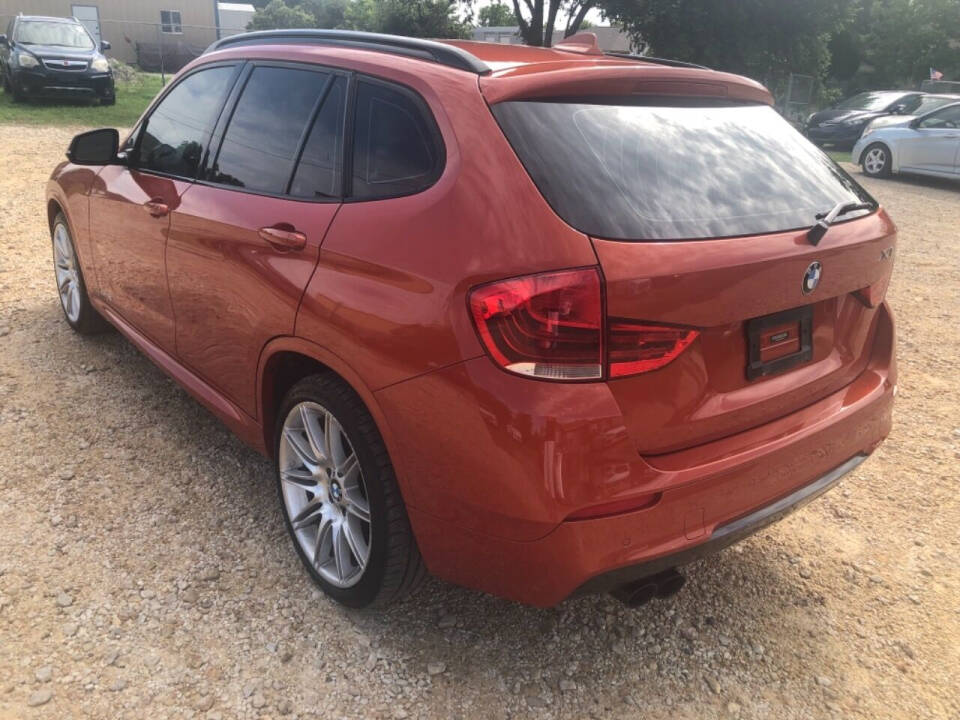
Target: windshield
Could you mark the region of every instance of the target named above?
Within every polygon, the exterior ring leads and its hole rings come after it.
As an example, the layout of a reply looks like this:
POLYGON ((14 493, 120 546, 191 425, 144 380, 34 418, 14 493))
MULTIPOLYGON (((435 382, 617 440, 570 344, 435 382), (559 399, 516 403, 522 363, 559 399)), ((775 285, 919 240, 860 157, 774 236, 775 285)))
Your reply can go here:
POLYGON ((850 110, 877 111, 884 109, 900 97, 902 93, 882 92, 864 92, 847 99, 837 104, 835 109, 850 110))
POLYGON ((93 41, 83 26, 71 23, 43 21, 26 21, 18 24, 17 29, 16 41, 23 44, 56 46, 87 50, 95 48, 93 41))
POLYGON ((817 216, 841 202, 874 202, 867 193, 769 106, 628 106, 525 101, 500 103, 492 110, 524 165, 549 203, 568 224, 590 235, 610 239, 657 240, 713 238, 770 233, 812 226, 817 216))

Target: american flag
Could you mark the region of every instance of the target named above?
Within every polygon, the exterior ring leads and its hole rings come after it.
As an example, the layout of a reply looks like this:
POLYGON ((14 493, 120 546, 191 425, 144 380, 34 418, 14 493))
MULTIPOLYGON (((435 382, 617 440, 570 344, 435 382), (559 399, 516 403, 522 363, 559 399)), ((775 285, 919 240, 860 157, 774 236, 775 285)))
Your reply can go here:
POLYGON ((943 73, 930 67, 930 80, 941 80, 943 77, 943 73))

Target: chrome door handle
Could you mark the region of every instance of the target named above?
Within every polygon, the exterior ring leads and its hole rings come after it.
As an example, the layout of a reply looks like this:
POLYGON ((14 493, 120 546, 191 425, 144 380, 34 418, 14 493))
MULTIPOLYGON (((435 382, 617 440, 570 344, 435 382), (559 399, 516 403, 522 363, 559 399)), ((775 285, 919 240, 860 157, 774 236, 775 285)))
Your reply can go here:
POLYGON ((261 228, 258 232, 259 236, 271 245, 279 250, 302 250, 306 245, 306 236, 304 233, 297 231, 287 224, 283 224, 279 226, 267 227, 261 228))
POLYGON ((160 199, 152 199, 144 203, 143 207, 151 216, 157 218, 165 216, 169 214, 170 210, 169 206, 160 199))

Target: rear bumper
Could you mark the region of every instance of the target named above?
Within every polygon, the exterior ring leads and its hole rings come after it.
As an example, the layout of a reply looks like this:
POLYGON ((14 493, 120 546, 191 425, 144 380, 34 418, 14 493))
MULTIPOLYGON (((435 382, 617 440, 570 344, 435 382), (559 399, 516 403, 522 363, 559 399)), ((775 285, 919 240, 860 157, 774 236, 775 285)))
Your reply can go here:
POLYGON ((821 493, 874 449, 889 434, 896 376, 892 317, 884 306, 879 310, 870 360, 864 372, 845 388, 799 411, 739 434, 664 455, 641 457, 624 432, 618 406, 603 384, 556 385, 511 378, 482 357, 378 392, 396 447, 391 448, 418 543, 429 571, 449 581, 538 606, 553 606, 572 594, 602 590, 718 550, 769 523, 821 493), (589 520, 568 520, 571 513, 591 504, 654 492, 659 500, 644 509, 589 520))
POLYGON ((574 594, 579 595, 608 592, 629 583, 649 577, 670 568, 682 566, 722 550, 776 522, 815 499, 829 490, 868 458, 867 454, 858 454, 811 483, 801 487, 784 497, 737 519, 717 527, 706 541, 683 550, 634 565, 621 568, 596 576, 579 587, 574 594))

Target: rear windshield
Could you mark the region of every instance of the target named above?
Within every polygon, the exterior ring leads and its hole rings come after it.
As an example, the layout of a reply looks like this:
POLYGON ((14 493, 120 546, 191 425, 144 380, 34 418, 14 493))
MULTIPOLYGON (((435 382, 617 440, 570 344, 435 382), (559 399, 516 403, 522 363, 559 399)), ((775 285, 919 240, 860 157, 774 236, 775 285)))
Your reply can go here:
POLYGON ((671 240, 713 238, 769 233, 811 226, 819 213, 825 213, 841 201, 873 202, 872 198, 828 157, 807 141, 769 106, 636 106, 524 101, 496 104, 492 110, 516 152, 547 201, 567 223, 588 234, 603 238, 633 240, 671 240))

